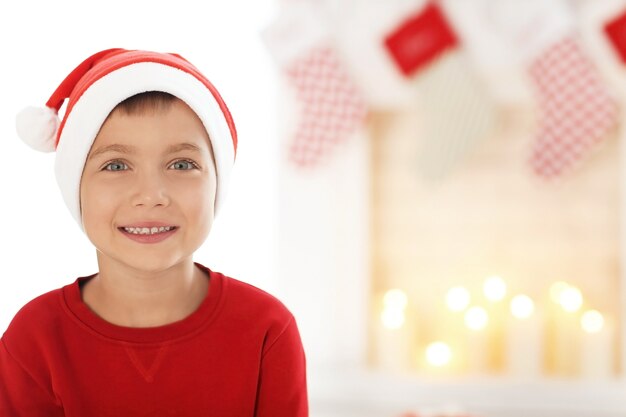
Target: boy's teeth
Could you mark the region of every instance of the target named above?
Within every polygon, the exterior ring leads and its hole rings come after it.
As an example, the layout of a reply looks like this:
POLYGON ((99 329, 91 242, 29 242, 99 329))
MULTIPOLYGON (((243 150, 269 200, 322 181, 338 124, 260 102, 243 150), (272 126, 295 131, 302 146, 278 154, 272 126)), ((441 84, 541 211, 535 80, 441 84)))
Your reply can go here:
POLYGON ((171 230, 173 227, 167 226, 169 227, 155 227, 149 228, 145 227, 141 228, 128 227, 124 227, 124 230, 130 233, 135 234, 153 234, 171 230))

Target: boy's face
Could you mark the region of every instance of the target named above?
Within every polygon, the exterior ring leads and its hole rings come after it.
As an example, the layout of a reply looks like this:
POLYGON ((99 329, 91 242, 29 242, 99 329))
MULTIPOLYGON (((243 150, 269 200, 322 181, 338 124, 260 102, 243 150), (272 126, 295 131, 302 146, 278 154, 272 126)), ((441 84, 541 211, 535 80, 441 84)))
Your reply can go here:
POLYGON ((163 270, 191 256, 207 237, 213 221, 216 186, 215 166, 207 132, 198 116, 182 100, 176 100, 167 110, 149 111, 139 115, 127 115, 116 110, 103 125, 91 148, 81 179, 80 192, 82 222, 87 235, 102 256, 141 270, 163 270), (156 243, 140 243, 130 238, 127 233, 118 228, 152 221, 162 222, 178 228, 169 237, 156 243), (198 147, 198 152, 191 149, 179 149, 172 152, 170 148, 183 143, 198 147), (105 152, 98 152, 113 145, 120 145, 105 152), (129 154, 121 151, 123 147, 130 148, 129 154))

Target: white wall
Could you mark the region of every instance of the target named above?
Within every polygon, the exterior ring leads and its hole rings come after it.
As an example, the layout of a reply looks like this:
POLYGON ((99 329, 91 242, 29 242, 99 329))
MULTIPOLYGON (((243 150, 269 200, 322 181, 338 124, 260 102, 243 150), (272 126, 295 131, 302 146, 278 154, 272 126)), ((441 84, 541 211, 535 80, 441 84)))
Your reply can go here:
MULTIPOLYGON (((337 370, 344 368, 355 369, 366 364, 366 321, 369 286, 369 173, 369 140, 362 129, 351 135, 331 153, 326 163, 312 169, 302 169, 287 161, 284 144, 279 154, 278 213, 277 256, 277 273, 279 293, 296 316, 307 355, 311 376, 321 368, 337 370)), ((282 83, 279 89, 279 113, 289 120, 295 120, 293 112, 297 107, 292 92, 282 83)), ((291 123, 280 126, 279 137, 288 142, 291 123)))

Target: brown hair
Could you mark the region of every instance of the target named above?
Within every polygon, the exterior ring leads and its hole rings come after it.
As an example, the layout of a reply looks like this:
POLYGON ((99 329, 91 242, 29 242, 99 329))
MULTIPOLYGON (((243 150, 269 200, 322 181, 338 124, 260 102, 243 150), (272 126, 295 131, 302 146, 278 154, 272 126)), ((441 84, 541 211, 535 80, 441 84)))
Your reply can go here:
POLYGON ((127 115, 133 115, 144 114, 149 111, 154 112, 167 110, 172 103, 179 98, 169 93, 160 91, 148 91, 139 93, 127 98, 116 105, 107 117, 106 121, 114 112, 119 111, 127 115))

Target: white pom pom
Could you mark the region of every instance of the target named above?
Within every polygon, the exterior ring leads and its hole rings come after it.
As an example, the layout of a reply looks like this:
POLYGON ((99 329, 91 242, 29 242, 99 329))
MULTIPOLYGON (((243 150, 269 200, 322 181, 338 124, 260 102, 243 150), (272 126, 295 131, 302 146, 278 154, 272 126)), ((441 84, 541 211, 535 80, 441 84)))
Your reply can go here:
POLYGON ((27 144, 34 149, 44 152, 51 152, 55 151, 55 143, 56 135, 59 124, 59 118, 55 110, 47 106, 42 108, 38 107, 28 106, 18 113, 16 120, 16 129, 19 137, 27 144))

